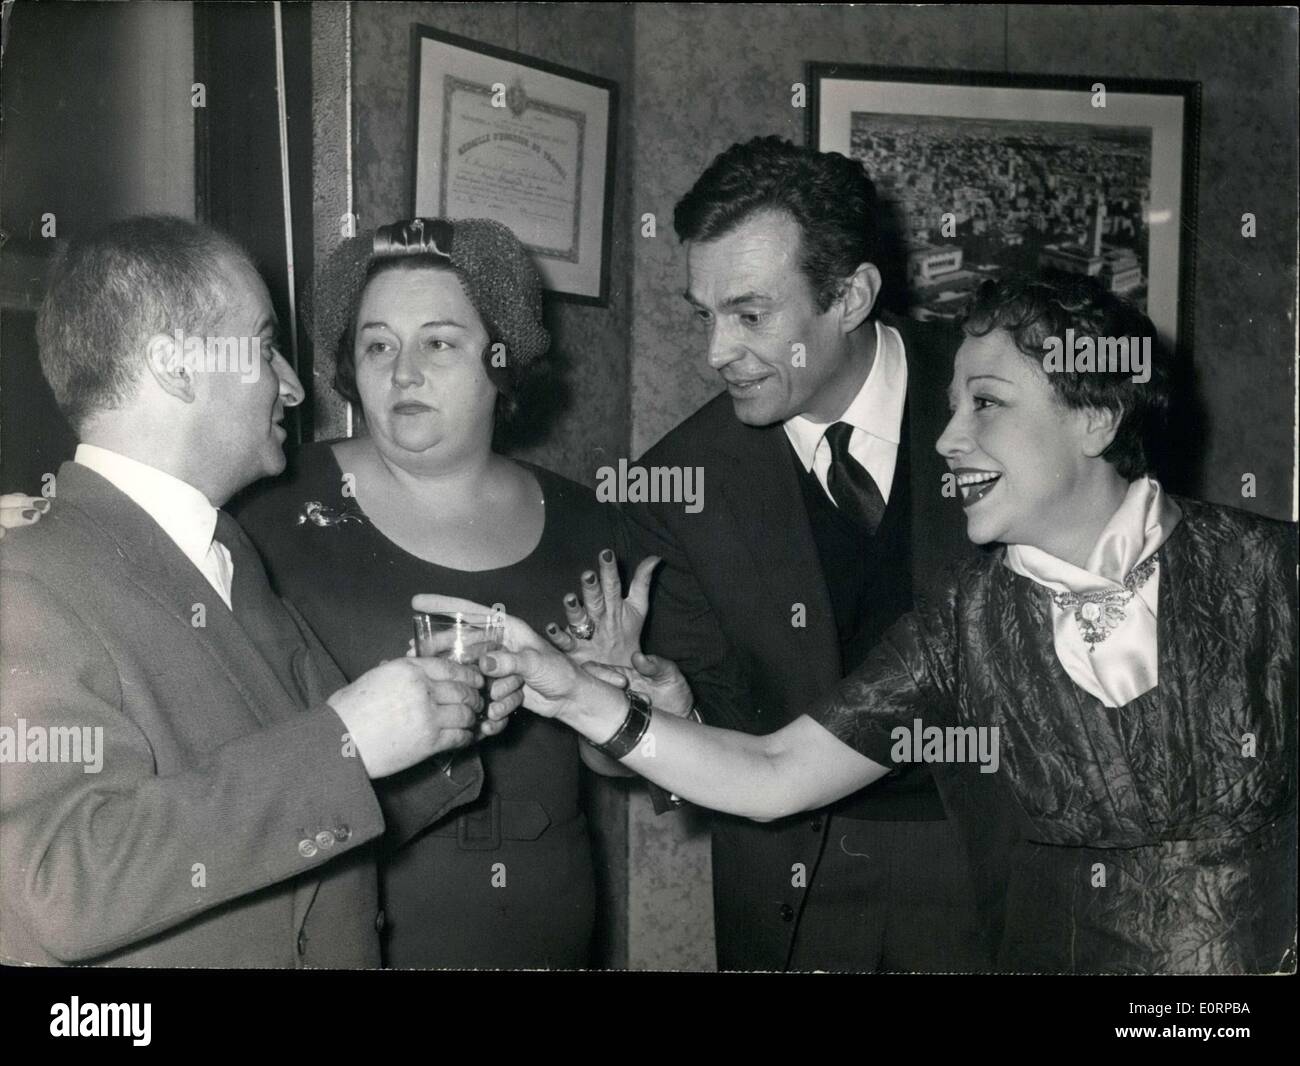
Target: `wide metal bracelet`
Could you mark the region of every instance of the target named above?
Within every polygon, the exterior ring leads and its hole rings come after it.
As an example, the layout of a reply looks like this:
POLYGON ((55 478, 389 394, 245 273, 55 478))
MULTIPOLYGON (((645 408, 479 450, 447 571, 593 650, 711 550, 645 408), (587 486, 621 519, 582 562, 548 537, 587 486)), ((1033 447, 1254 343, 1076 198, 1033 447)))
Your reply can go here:
POLYGON ((651 716, 651 705, 648 699, 639 693, 626 689, 625 694, 628 704, 628 712, 617 732, 606 743, 595 745, 597 749, 616 760, 620 760, 629 754, 641 741, 649 728, 651 716))

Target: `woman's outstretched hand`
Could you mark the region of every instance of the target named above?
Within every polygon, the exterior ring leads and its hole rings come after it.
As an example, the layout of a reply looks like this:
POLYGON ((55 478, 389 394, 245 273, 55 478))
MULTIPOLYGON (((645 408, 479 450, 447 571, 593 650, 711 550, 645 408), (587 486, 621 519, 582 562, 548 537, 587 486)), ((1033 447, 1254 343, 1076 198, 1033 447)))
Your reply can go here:
POLYGON ((580 579, 580 596, 570 593, 564 597, 563 605, 568 625, 581 632, 585 626, 592 626, 594 631, 589 639, 576 638, 570 629, 552 623, 546 627, 547 636, 553 645, 579 663, 595 662, 628 667, 640 649, 640 638, 648 608, 650 584, 653 572, 661 559, 650 555, 638 564, 625 598, 613 550, 605 549, 600 553, 597 572, 586 571, 580 579))

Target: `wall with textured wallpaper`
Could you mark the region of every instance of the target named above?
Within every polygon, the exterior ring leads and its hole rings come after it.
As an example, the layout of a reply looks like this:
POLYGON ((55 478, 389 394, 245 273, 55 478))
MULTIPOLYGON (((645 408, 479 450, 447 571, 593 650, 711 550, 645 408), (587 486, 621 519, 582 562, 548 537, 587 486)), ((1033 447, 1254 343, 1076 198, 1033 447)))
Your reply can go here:
MULTIPOLYGON (((611 304, 607 310, 560 305, 552 309, 557 340, 571 361, 572 404, 528 457, 590 484, 602 457, 641 452, 719 390, 683 301, 684 257, 671 231, 672 207, 716 153, 736 141, 772 131, 803 142, 805 113, 790 106, 790 84, 804 79, 807 60, 996 71, 1201 80, 1203 84, 1199 208, 1183 236, 1196 242, 1195 363, 1205 422, 1199 494, 1285 518, 1292 513, 1296 209, 1296 16, 1294 11, 1257 9, 688 5, 401 4, 352 6, 356 210, 371 223, 406 213, 408 26, 417 21, 616 79, 621 89, 611 304), (1240 498, 1241 474, 1256 474, 1258 499, 1240 498), (1241 215, 1249 210, 1258 218, 1258 236, 1241 238, 1241 215), (657 215, 657 237, 639 236, 644 212, 657 215)), ((627 814, 626 963, 637 968, 707 969, 713 965, 707 838, 690 815, 655 816, 635 792, 627 814)), ((317 236, 327 250, 343 204, 340 63, 345 48, 342 4, 316 6, 317 236)))

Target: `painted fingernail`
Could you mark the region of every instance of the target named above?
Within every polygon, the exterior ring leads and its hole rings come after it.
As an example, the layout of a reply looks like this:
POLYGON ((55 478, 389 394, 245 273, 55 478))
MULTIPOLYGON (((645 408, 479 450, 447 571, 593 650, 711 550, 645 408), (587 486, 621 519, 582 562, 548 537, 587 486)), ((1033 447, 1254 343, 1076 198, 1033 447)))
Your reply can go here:
POLYGON ((568 594, 565 598, 566 605, 573 607, 577 607, 577 598, 572 594, 568 594))
POLYGON ((545 628, 548 635, 558 635, 559 629, 557 625, 549 622, 545 628))
POLYGON ((496 660, 491 656, 484 656, 483 659, 484 668, 489 671, 495 671, 497 668, 496 660))
POLYGON ((24 519, 34 519, 38 516, 38 512, 32 508, 26 508, 21 512, 24 519))
POLYGON ((51 505, 49 500, 45 499, 34 501, 33 506, 42 513, 45 513, 49 511, 51 505))
POLYGON ((587 572, 582 575, 583 584, 594 585, 596 581, 595 573, 587 572))
POLYGON ((601 552, 601 559, 608 563, 613 562, 614 558, 613 552, 609 549, 606 549, 601 552))

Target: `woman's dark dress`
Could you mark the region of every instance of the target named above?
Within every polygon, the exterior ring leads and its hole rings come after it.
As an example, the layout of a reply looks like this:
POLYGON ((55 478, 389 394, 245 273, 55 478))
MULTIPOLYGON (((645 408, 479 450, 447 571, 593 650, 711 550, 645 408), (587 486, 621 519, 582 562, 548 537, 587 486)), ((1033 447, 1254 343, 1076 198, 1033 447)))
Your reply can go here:
MULTIPOLYGON (((565 727, 520 709, 502 734, 457 754, 445 781, 449 814, 419 836, 388 851, 381 866, 385 916, 385 961, 393 967, 568 968, 588 966, 595 907, 592 856, 586 821, 578 806, 580 762, 576 735, 565 727)), ((284 477, 240 503, 236 515, 263 555, 273 582, 300 610, 350 681, 384 660, 404 656, 412 631, 410 598, 417 593, 441 593, 504 608, 539 630, 549 621, 564 622, 560 597, 576 588, 581 571, 594 568, 599 550, 614 546, 611 509, 596 502, 593 491, 528 463, 545 499, 545 526, 537 548, 519 563, 488 571, 464 572, 429 563, 406 552, 376 531, 352 497, 343 495, 343 474, 328 443, 303 446, 284 477), (360 518, 325 527, 298 520, 309 500, 360 518)), ((442 774, 436 758, 403 773, 442 774)))
POLYGON ((986 893, 1004 900, 1000 968, 1022 972, 1268 972, 1282 968, 1295 928, 1296 672, 1296 528, 1235 510, 1179 499, 1185 517, 1159 551, 1159 686, 1121 708, 1107 708, 1073 683, 1055 657, 1047 591, 988 556, 963 567, 942 599, 902 620, 853 675, 811 714, 829 730, 870 759, 889 765, 897 726, 997 726, 1001 767, 990 775, 969 764, 937 778, 973 856, 985 854, 995 826, 1015 825, 1010 857, 982 870, 986 893))

